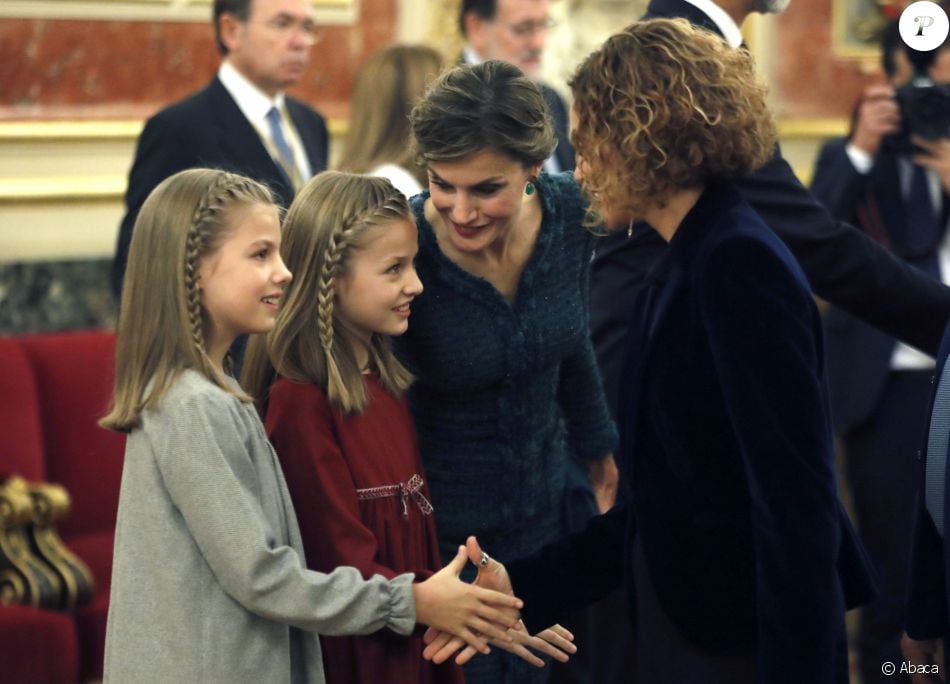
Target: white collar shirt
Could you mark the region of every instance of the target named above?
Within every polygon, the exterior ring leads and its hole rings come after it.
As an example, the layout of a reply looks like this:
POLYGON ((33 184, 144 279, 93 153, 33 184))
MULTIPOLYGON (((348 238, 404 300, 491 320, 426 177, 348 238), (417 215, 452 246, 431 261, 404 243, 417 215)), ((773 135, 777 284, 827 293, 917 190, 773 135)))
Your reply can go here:
POLYGON ((703 13, 714 23, 729 45, 734 48, 740 47, 743 41, 740 29, 733 19, 720 7, 711 0, 685 0, 703 13))
POLYGON ((218 77, 244 115, 258 133, 275 162, 279 159, 266 117, 271 108, 276 107, 280 113, 284 123, 283 131, 294 154, 294 160, 301 179, 309 179, 313 173, 310 164, 296 129, 291 123, 285 108, 285 95, 280 91, 274 98, 270 98, 258 88, 225 59, 218 70, 218 77))

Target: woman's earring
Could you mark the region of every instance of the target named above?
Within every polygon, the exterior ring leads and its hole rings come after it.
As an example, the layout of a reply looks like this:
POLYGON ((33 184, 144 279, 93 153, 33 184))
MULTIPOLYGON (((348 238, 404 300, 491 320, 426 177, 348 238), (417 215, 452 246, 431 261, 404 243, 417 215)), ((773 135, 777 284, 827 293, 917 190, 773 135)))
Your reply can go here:
POLYGON ((533 182, 529 180, 526 184, 525 189, 525 193, 529 196, 533 195, 535 191, 535 187, 533 182))

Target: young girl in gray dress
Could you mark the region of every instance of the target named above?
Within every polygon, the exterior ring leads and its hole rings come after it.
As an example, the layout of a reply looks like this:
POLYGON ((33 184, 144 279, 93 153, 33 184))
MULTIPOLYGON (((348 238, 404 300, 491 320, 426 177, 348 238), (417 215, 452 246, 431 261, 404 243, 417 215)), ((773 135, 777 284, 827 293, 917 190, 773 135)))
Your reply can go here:
POLYGON ((117 337, 114 405, 101 425, 129 434, 119 504, 105 658, 106 682, 324 682, 318 635, 369 633, 386 627, 407 635, 418 621, 455 632, 487 652, 484 638, 507 640, 505 630, 516 622, 519 600, 460 582, 457 576, 466 560, 462 550, 453 562, 424 582, 413 584, 413 574, 365 579, 352 567, 341 567, 328 574, 306 570, 296 518, 279 465, 250 399, 228 372, 227 350, 237 335, 266 332, 272 327, 283 287, 292 279, 280 257, 279 215, 268 191, 258 183, 231 173, 200 169, 181 172, 164 181, 148 198, 136 223, 126 276, 117 337))

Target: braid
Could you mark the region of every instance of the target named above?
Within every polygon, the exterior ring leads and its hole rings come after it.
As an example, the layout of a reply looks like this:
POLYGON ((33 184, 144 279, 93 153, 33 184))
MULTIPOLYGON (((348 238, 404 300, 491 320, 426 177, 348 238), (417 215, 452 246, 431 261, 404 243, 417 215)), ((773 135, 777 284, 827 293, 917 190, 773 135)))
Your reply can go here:
POLYGON ((333 339, 333 301, 334 297, 333 284, 342 271, 344 257, 355 236, 363 226, 362 217, 357 217, 349 222, 337 233, 331 236, 320 275, 318 297, 319 323, 321 344, 329 360, 332 351, 333 339))
POLYGON ((191 337, 196 350, 202 359, 207 355, 204 341, 200 301, 199 274, 199 263, 201 255, 208 249, 209 228, 225 207, 227 198, 248 184, 246 180, 235 174, 221 172, 216 177, 195 209, 186 239, 184 273, 185 293, 191 337))

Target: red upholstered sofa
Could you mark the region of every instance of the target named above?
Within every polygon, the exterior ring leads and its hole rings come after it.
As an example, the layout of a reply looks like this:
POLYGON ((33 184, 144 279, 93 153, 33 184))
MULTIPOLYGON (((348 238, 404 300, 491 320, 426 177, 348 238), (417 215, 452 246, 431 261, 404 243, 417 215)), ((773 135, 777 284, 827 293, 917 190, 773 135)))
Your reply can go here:
POLYGON ((66 544, 90 567, 96 582, 96 594, 92 603, 67 614, 16 606, 0 606, 0 678, 5 682, 54 683, 63 684, 101 678, 115 523, 125 437, 99 428, 96 423, 108 405, 114 374, 114 333, 104 331, 0 337, 0 472, 1 477, 17 474, 31 481, 47 481, 63 485, 73 498, 69 517, 57 525, 66 544))

